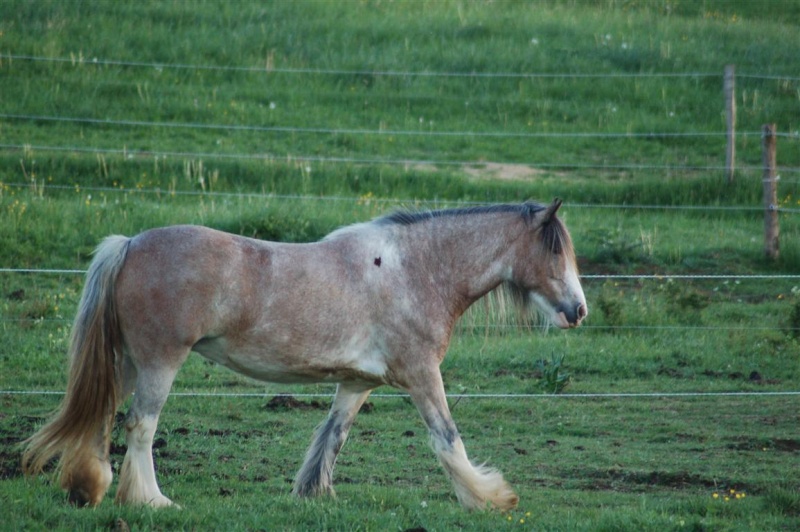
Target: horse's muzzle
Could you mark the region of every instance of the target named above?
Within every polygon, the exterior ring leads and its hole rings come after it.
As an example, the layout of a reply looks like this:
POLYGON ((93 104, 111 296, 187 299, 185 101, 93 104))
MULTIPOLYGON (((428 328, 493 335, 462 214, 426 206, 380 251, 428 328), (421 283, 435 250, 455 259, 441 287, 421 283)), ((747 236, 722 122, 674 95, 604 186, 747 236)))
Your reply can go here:
POLYGON ((563 306, 558 309, 560 314, 563 316, 565 322, 562 328, 571 328, 579 326, 582 321, 588 314, 588 309, 585 303, 582 302, 570 308, 570 307, 563 306))

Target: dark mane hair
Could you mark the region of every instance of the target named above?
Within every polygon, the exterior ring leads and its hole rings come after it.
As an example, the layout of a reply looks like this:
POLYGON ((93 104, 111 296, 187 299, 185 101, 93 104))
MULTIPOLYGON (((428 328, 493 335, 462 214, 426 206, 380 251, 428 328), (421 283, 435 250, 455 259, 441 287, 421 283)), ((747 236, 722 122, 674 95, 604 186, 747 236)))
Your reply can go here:
POLYGON ((407 226, 438 218, 480 214, 511 213, 517 213, 527 220, 532 219, 535 214, 547 207, 537 203, 527 202, 520 204, 504 204, 486 205, 449 209, 443 209, 427 211, 417 211, 401 210, 377 219, 375 222, 381 225, 400 225, 407 226))
MULTIPOLYGON (((545 210, 547 206, 532 201, 519 204, 501 204, 426 211, 416 211, 400 210, 377 219, 373 222, 380 225, 395 225, 408 226, 440 218, 479 214, 511 213, 520 215, 527 223, 531 222, 537 213, 545 210)), ((554 254, 563 254, 565 249, 573 249, 568 231, 559 218, 554 215, 543 223, 540 229, 543 246, 554 254)))
POLYGON ((541 228, 541 237, 543 246, 552 253, 559 255, 565 252, 565 250, 572 250, 572 243, 569 233, 561 220, 555 216, 553 216, 543 224, 541 228))

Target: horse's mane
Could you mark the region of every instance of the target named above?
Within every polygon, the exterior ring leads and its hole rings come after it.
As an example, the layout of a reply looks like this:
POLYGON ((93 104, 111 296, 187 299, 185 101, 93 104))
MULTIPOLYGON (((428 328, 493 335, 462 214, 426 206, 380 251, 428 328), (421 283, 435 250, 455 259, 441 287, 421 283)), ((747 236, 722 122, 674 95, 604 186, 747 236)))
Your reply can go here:
MULTIPOLYGON (((546 209, 547 206, 532 202, 526 202, 519 204, 501 204, 426 211, 419 211, 401 210, 376 219, 373 223, 384 226, 391 225, 409 226, 440 218, 472 215, 506 213, 518 214, 529 224, 536 214, 546 209)), ((572 250, 572 245, 570 236, 566 228, 558 217, 554 215, 541 226, 541 237, 543 245, 554 254, 562 254, 566 250, 572 250)))
POLYGON ((471 215, 505 213, 517 213, 529 220, 534 214, 546 208, 545 206, 537 203, 526 202, 521 204, 502 204, 474 206, 460 208, 423 211, 400 210, 375 220, 378 225, 399 225, 408 226, 438 218, 471 215))

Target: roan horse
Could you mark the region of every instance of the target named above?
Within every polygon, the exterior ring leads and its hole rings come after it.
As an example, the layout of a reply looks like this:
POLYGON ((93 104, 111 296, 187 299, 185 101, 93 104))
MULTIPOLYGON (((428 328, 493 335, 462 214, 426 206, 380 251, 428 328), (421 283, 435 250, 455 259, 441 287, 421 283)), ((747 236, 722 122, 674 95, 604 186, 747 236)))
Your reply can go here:
POLYGON ((151 230, 134 237, 110 236, 101 243, 89 268, 71 339, 69 377, 66 394, 57 415, 24 443, 23 468, 29 474, 40 473, 50 459, 60 454, 60 481, 73 503, 98 505, 113 479, 109 456, 110 434, 118 405, 134 393, 125 422, 127 450, 120 473, 116 502, 165 506, 173 503, 160 492, 153 467, 152 445, 159 416, 177 372, 192 351, 252 378, 283 383, 338 382, 328 418, 318 427, 292 490, 299 496, 331 495, 334 463, 356 415, 373 389, 385 384, 407 391, 429 429, 433 448, 453 484, 463 507, 511 509, 519 499, 497 470, 471 464, 447 405, 440 369, 456 321, 471 304, 500 285, 509 285, 521 303, 532 303, 559 328, 576 327, 588 313, 570 236, 556 214, 561 204, 558 199, 548 206, 530 203, 395 214, 337 230, 319 242, 307 244, 274 243, 245 238, 195 226, 177 226, 151 230))

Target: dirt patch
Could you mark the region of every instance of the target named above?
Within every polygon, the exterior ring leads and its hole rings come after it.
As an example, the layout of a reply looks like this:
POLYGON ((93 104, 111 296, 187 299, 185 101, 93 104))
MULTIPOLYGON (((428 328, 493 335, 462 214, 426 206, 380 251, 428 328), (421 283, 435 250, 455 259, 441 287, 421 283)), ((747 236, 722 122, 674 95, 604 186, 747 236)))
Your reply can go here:
POLYGON ((800 439, 794 439, 777 438, 773 439, 766 439, 743 437, 739 437, 727 444, 727 448, 732 450, 747 451, 774 451, 795 453, 800 452, 800 439))
POLYGON ((601 491, 642 492, 657 489, 668 489, 683 490, 695 488, 706 489, 720 489, 730 487, 740 490, 746 489, 745 487, 723 479, 707 478, 700 475, 682 471, 675 472, 657 471, 632 471, 621 469, 614 468, 606 470, 584 470, 574 472, 575 477, 585 480, 584 488, 601 491))
POLYGON ((316 400, 306 401, 301 401, 290 395, 276 395, 264 406, 265 409, 273 411, 294 410, 294 409, 307 410, 327 410, 329 405, 316 400))
MULTIPOLYGON (((510 164, 487 162, 485 163, 475 163, 462 166, 460 170, 472 178, 483 178, 519 181, 531 180, 546 175, 562 175, 556 173, 521 164, 510 164)), ((436 172, 438 169, 434 164, 421 164, 407 165, 407 169, 423 172, 436 172)))
POLYGON ((424 163, 420 163, 416 164, 412 164, 406 165, 406 170, 414 170, 424 172, 435 172, 439 169, 434 164, 424 163))
POLYGON ((126 521, 121 518, 117 518, 108 528, 113 532, 130 532, 130 527, 126 521))
POLYGON ((7 294, 7 299, 11 301, 21 301, 25 299, 26 293, 24 289, 17 289, 7 294))
POLYGON ((0 480, 4 480, 22 476, 22 473, 20 465, 20 454, 16 452, 9 452, 4 450, 0 452, 0 480))
MULTIPOLYGON (((326 401, 310 400, 312 401, 302 401, 297 399, 290 395, 278 395, 271 398, 263 408, 270 411, 301 410, 328 410, 331 404, 326 401)), ((359 413, 370 413, 374 411, 374 403, 368 402, 361 406, 359 413)))
MULTIPOLYGON (((22 476, 21 463, 21 458, 22 448, 18 446, 24 439, 30 436, 41 419, 33 416, 16 416, 17 423, 11 430, 5 429, 0 429, 0 480, 10 479, 22 476)), ((54 461, 52 460, 45 468, 50 468, 54 461)))
POLYGON ((523 180, 530 180, 541 176, 546 173, 542 170, 519 164, 507 164, 487 162, 483 164, 469 165, 463 167, 463 171, 468 175, 472 177, 483 178, 491 178, 505 180, 512 180, 516 181, 523 180))
POLYGON ((772 449, 787 452, 800 452, 800 440, 794 439, 782 439, 779 438, 770 440, 772 444, 772 449))

